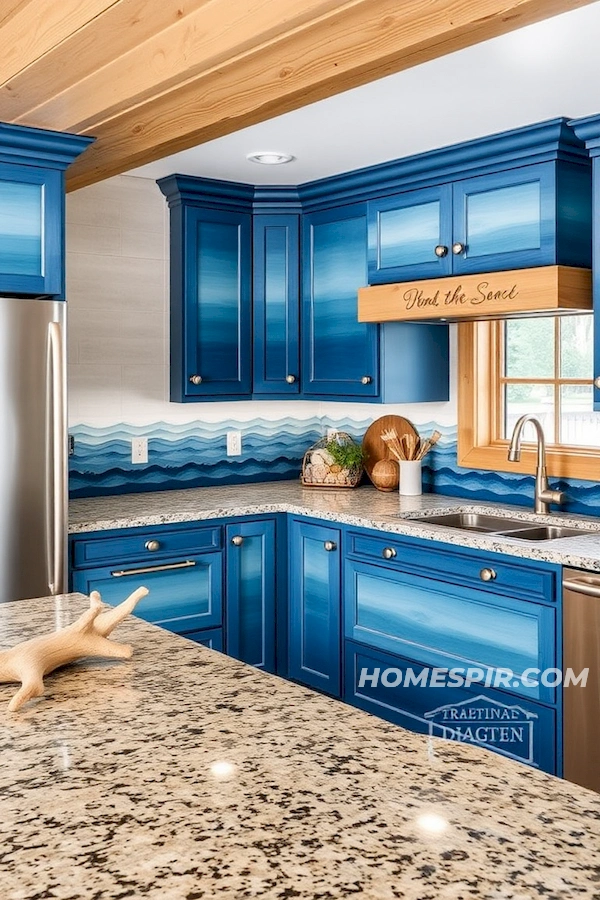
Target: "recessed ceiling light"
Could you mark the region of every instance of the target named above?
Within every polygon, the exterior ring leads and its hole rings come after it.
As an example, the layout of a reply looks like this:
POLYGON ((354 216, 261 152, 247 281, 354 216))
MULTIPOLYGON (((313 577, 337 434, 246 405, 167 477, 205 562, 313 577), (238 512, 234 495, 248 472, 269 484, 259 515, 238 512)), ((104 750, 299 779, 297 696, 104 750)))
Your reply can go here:
POLYGON ((296 158, 292 155, 286 154, 274 151, 258 151, 247 154, 247 160, 255 163, 267 165, 276 165, 288 163, 296 158))

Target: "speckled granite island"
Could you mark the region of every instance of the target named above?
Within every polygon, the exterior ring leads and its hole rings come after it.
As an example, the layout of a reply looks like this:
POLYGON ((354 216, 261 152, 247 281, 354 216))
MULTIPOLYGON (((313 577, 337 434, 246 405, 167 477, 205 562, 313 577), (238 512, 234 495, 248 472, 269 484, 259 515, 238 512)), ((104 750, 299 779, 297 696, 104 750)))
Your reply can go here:
MULTIPOLYGON (((134 657, 128 662, 86 661, 47 678, 47 696, 13 716, 5 708, 14 687, 0 686, 2 747, 0 896, 5 900, 80 900, 246 898, 405 898, 409 900, 562 900, 600 897, 600 796, 471 746, 433 742, 132 618, 119 627, 116 636, 135 645, 134 657)), ((0 605, 0 644, 4 647, 74 620, 88 604, 80 595, 0 605)))
POLYGON ((69 508, 69 531, 72 535, 105 530, 275 513, 290 513, 456 545, 503 553, 596 571, 600 571, 600 519, 561 513, 554 515, 535 515, 527 508, 447 497, 436 493, 415 497, 399 497, 397 493, 381 493, 369 485, 352 490, 320 490, 303 488, 298 481, 221 486, 162 492, 121 495, 73 500, 69 508), (495 514, 502 513, 529 522, 548 524, 572 525, 589 530, 588 534, 535 543, 499 536, 470 533, 427 523, 427 516, 434 513, 471 511, 495 514), (422 517, 422 522, 407 521, 414 516, 422 517))

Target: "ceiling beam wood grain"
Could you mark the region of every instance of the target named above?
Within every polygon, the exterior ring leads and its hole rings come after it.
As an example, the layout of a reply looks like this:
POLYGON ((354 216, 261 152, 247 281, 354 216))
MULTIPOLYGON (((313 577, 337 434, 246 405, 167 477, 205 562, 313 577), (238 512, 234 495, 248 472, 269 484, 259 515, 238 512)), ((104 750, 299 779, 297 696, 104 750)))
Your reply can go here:
MULTIPOLYGON (((290 0, 283 4, 270 0, 161 0, 160 4, 139 0, 60 0, 61 17, 49 15, 54 0, 11 2, 15 13, 0 26, 2 44, 12 27, 13 42, 26 17, 41 21, 28 41, 24 32, 10 62, 0 60, 0 73, 13 72, 0 92, 0 119, 96 136, 97 140, 67 172, 69 190, 77 188, 313 102, 548 17, 586 5, 593 0, 399 0, 290 0)), ((449 90, 439 100, 445 104, 455 102, 449 90)))

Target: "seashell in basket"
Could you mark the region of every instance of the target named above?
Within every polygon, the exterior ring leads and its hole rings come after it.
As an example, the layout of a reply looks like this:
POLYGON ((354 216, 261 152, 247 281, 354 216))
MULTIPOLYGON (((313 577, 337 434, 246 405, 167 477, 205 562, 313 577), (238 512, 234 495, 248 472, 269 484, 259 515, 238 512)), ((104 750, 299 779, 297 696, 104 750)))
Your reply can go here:
POLYGON ((324 466, 328 468, 334 464, 334 457, 326 450, 322 449, 318 449, 311 452, 310 457, 311 464, 314 465, 324 466))

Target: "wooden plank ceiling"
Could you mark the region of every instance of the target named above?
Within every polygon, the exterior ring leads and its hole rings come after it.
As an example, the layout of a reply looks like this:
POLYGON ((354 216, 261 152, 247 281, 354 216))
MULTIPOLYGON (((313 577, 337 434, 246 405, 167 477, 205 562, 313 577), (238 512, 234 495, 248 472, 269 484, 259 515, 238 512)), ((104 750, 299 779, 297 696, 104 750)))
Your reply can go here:
MULTIPOLYGON (((0 4, 0 121, 93 135, 97 140, 68 171, 68 188, 72 190, 285 112, 561 12, 587 5, 592 0, 340 0, 125 0, 4 0, 0 4)), ((440 104, 468 103, 468 84, 461 86, 459 101, 451 90, 440 97, 440 104)))

